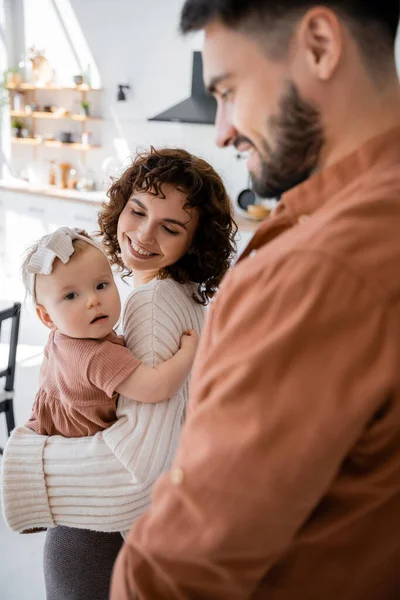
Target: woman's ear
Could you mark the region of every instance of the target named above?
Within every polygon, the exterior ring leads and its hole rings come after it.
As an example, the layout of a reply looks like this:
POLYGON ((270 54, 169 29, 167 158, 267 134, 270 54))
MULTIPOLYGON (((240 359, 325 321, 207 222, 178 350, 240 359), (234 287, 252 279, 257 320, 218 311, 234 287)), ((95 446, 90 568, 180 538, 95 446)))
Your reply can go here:
POLYGON ((39 318, 43 324, 47 327, 51 329, 53 329, 55 325, 51 318, 49 314, 43 305, 38 304, 37 306, 36 304, 36 313, 39 318))

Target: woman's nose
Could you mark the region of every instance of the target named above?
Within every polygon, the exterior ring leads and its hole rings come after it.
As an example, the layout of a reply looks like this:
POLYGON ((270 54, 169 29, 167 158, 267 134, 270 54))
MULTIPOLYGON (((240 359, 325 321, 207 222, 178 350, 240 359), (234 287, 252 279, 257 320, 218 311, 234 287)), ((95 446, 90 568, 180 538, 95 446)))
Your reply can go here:
POLYGON ((155 233, 154 234, 154 229, 151 223, 147 221, 148 222, 144 223, 138 228, 137 233, 137 237, 139 242, 146 243, 150 243, 154 241, 155 233))

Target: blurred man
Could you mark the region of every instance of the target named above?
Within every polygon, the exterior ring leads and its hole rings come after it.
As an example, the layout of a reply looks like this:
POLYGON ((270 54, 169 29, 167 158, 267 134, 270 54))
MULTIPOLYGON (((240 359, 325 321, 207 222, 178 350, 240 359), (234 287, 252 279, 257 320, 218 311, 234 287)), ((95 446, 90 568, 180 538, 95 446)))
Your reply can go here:
POLYGON ((204 58, 205 83, 217 99, 217 144, 249 152, 248 166, 258 195, 282 198, 276 213, 262 224, 238 264, 226 278, 211 311, 193 372, 189 413, 173 468, 155 487, 151 510, 134 526, 116 564, 111 599, 332 600, 394 600, 400 598, 400 338, 400 95, 393 50, 399 15, 399 1, 346 1, 186 0, 180 25, 183 33, 205 29, 204 58))

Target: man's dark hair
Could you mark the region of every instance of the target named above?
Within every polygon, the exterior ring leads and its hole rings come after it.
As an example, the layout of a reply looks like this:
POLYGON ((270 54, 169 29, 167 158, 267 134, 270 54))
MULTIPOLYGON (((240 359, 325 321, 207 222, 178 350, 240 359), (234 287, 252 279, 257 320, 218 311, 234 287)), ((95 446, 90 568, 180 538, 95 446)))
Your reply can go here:
POLYGON ((212 21, 218 21, 227 27, 249 33, 259 38, 272 32, 280 34, 278 38, 274 37, 274 45, 277 40, 279 48, 274 47, 275 53, 283 54, 287 47, 292 30, 293 18, 300 17, 313 6, 323 5, 333 10, 346 21, 349 28, 359 45, 364 56, 368 62, 376 64, 382 53, 392 53, 399 21, 400 9, 400 0, 326 0, 319 3, 308 0, 289 0, 285 1, 265 0, 186 0, 181 15, 180 29, 183 34, 203 29, 212 21))

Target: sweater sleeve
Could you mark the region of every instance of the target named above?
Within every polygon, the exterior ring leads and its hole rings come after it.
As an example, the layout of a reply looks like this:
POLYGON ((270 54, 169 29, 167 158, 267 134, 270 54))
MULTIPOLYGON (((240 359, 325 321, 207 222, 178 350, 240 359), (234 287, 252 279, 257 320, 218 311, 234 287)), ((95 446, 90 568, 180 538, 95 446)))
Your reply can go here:
MULTIPOLYGON (((7 443, 2 463, 2 501, 5 520, 11 529, 21 531, 28 528, 61 525, 103 531, 125 531, 149 504, 152 485, 162 471, 170 466, 177 446, 187 394, 186 386, 167 402, 155 404, 140 404, 121 396, 118 405, 118 420, 112 427, 91 437, 66 439, 60 436, 39 436, 24 426, 16 428, 7 443)), ((147 364, 155 364, 172 356, 177 350, 181 334, 190 326, 200 329, 191 299, 181 306, 179 296, 182 292, 178 283, 173 288, 161 281, 133 292, 128 301, 124 316, 124 330, 126 345, 133 354, 147 364)))

